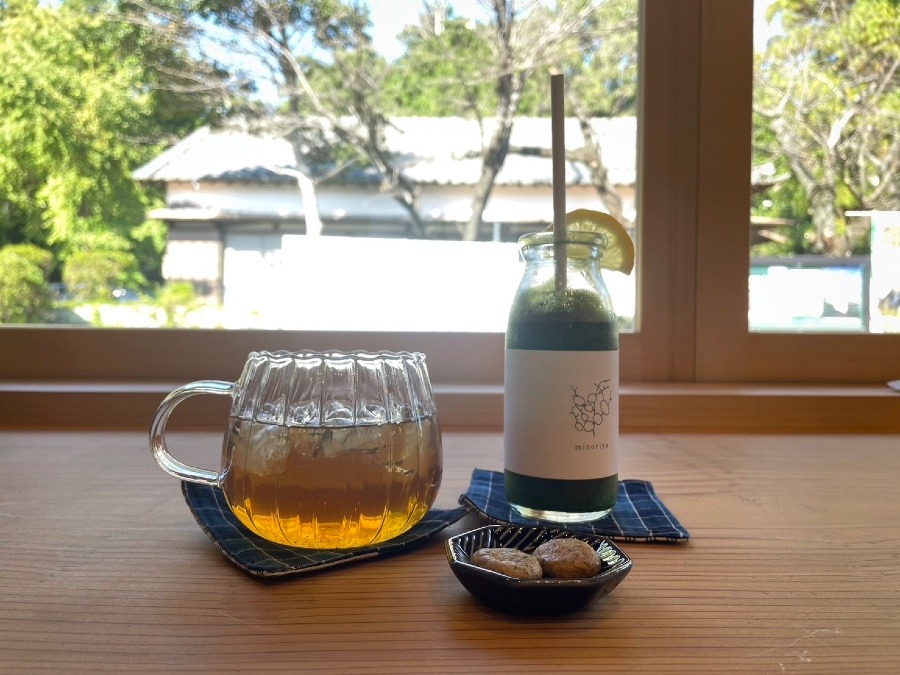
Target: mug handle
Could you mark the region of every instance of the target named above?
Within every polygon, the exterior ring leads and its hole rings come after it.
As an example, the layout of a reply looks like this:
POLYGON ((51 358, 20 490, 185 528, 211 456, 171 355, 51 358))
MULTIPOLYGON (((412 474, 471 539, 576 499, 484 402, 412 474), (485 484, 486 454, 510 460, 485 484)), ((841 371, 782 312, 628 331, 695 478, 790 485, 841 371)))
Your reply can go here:
POLYGON ((167 473, 187 481, 210 485, 217 485, 219 478, 218 472, 187 465, 176 459, 169 453, 165 438, 165 428, 169 417, 176 405, 192 396, 202 394, 233 395, 234 383, 215 380, 203 380, 194 382, 175 388, 162 402, 158 408, 150 430, 150 445, 153 456, 157 462, 167 473))

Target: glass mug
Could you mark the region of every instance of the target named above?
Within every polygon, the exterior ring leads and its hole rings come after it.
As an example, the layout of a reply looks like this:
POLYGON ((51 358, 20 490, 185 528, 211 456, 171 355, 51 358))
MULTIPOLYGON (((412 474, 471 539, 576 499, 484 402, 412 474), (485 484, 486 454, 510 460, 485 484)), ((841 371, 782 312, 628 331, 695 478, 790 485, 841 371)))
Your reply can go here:
POLYGON ((370 545, 396 537, 412 528, 430 510, 442 478, 442 451, 440 430, 424 354, 404 352, 258 352, 251 352, 236 383, 213 380, 196 381, 175 389, 161 402, 151 426, 150 443, 154 458, 165 471, 183 480, 219 486, 237 520, 261 537, 284 545, 321 549, 340 549, 370 545), (166 423, 176 404, 197 394, 232 396, 228 428, 224 439, 220 472, 183 464, 169 453, 165 437, 166 423))

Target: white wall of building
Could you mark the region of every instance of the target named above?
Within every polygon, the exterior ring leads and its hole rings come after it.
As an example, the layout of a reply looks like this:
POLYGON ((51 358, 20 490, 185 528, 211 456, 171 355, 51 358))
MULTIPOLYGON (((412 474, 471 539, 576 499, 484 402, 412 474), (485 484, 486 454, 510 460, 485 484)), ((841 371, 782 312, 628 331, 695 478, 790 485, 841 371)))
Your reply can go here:
MULTIPOLYGON (((309 330, 469 331, 503 332, 506 327, 509 306, 524 269, 515 243, 442 241, 268 234, 228 234, 226 250, 224 311, 226 328, 246 327, 309 330)), ((633 317, 635 302, 634 278, 620 274, 603 272, 618 314, 633 317)))

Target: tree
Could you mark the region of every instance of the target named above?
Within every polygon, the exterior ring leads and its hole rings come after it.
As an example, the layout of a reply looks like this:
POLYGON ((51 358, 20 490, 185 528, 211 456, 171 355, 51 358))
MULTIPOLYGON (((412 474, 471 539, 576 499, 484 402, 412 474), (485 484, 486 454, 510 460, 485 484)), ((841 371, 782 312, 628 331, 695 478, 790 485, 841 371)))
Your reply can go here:
POLYGON ((418 25, 406 27, 401 35, 406 50, 389 71, 385 79, 385 109, 389 114, 434 117, 459 116, 482 120, 492 114, 498 104, 493 79, 488 73, 478 76, 478 66, 492 59, 490 36, 486 26, 478 26, 469 20, 454 16, 452 9, 437 5, 420 14, 418 25))
MULTIPOLYGON (((634 0, 607 0, 578 5, 583 11, 581 26, 562 37, 558 50, 558 61, 554 69, 566 75, 567 116, 572 115, 578 120, 583 142, 582 147, 566 152, 566 160, 582 162, 587 168, 604 209, 627 227, 633 227, 631 219, 624 213, 622 200, 615 186, 611 182, 594 122, 595 118, 610 118, 623 115, 636 115, 637 85, 637 39, 638 27, 637 4, 634 0)), ((527 82, 522 98, 522 110, 527 114, 549 116, 549 72, 539 72, 527 82)), ((529 153, 534 149, 510 147, 510 153, 529 153)))
POLYGON ((496 57, 485 64, 495 83, 496 96, 495 125, 482 152, 482 171, 473 193, 471 215, 462 232, 464 240, 475 240, 482 225, 482 216, 497 177, 509 151, 509 141, 514 120, 519 111, 526 84, 534 74, 555 66, 561 61, 567 40, 586 27, 586 17, 594 10, 592 3, 572 2, 557 2, 551 7, 539 2, 525 2, 519 7, 514 0, 493 0, 491 4, 493 12, 492 52, 496 57))
POLYGON ((633 226, 631 219, 624 214, 622 200, 611 180, 602 153, 602 149, 591 119, 597 117, 613 117, 625 114, 636 115, 637 88, 638 20, 636 3, 631 0, 612 0, 604 5, 603 9, 585 18, 591 27, 573 37, 574 47, 565 67, 569 108, 578 120, 584 144, 577 156, 587 167, 601 202, 608 213, 628 227, 633 226))
POLYGON ((137 256, 142 268, 131 276, 133 285, 159 278, 165 235, 163 223, 144 221, 147 208, 162 196, 137 184, 131 177, 132 170, 161 151, 163 139, 176 138, 217 114, 209 99, 189 91, 161 90, 154 86, 162 71, 173 70, 190 57, 135 26, 108 20, 113 0, 64 0, 59 3, 41 3, 36 0, 12 0, 0 4, 0 243, 31 242, 50 250, 62 263, 78 252, 89 249, 137 256))
MULTIPOLYGON (((315 200, 316 184, 345 170, 370 169, 380 177, 382 191, 391 194, 409 214, 411 235, 421 237, 427 234, 418 209, 418 187, 404 174, 402 158, 393 156, 384 142, 389 113, 462 115, 479 120, 483 125, 482 172, 473 194, 471 219, 460 230, 464 239, 478 239, 484 209, 509 149, 511 126, 525 104, 534 109, 549 91, 526 87, 538 73, 546 81, 548 70, 565 62, 575 47, 583 72, 590 70, 586 50, 597 45, 596 32, 607 4, 636 6, 633 0, 561 0, 551 5, 541 1, 492 0, 490 23, 474 24, 455 17, 445 1, 426 2, 419 25, 406 30, 408 53, 395 64, 387 64, 372 48, 367 10, 359 3, 330 0, 259 0, 250 4, 235 0, 203 0, 178 8, 141 1, 129 3, 132 22, 158 27, 169 35, 177 35, 196 52, 213 43, 233 56, 230 73, 232 89, 256 80, 258 89, 273 92, 277 108, 261 104, 233 106, 255 132, 285 137, 293 144, 296 169, 271 168, 295 176, 304 202, 308 233, 321 227, 315 200)), ((597 175, 603 177, 602 160, 597 160, 597 175)), ((201 81, 203 74, 183 75, 201 81)))
POLYGON ((169 282, 162 287, 156 297, 156 304, 161 309, 163 317, 162 325, 171 328, 180 326, 189 312, 197 308, 200 304, 193 286, 190 282, 169 282))
POLYGON ((562 0, 552 3, 535 1, 491 0, 489 24, 471 26, 453 18, 443 2, 429 3, 418 28, 407 32, 408 53, 401 61, 405 71, 424 78, 431 86, 420 86, 417 103, 427 96, 445 102, 444 109, 480 120, 486 140, 481 152, 482 171, 473 193, 470 220, 461 227, 463 239, 477 239, 482 228, 482 216, 500 170, 509 152, 530 152, 534 149, 510 147, 509 140, 515 118, 524 112, 549 115, 549 72, 564 71, 571 80, 569 94, 573 109, 579 113, 586 142, 581 152, 569 156, 589 165, 602 202, 616 217, 622 218, 621 200, 608 179, 599 146, 587 116, 594 112, 612 113, 633 110, 636 88, 636 3, 631 0, 562 0))
POLYGON ((334 0, 261 0, 249 3, 238 0, 201 0, 178 7, 138 0, 127 4, 126 20, 148 28, 155 27, 170 38, 177 35, 184 47, 206 55, 206 64, 229 69, 229 86, 207 79, 212 67, 178 73, 179 78, 209 83, 207 88, 232 93, 229 104, 231 115, 240 116, 253 132, 286 138, 294 149, 295 169, 271 167, 295 177, 303 199, 308 233, 313 234, 322 229, 315 198, 315 184, 344 170, 372 168, 380 178, 382 190, 393 195, 410 215, 412 235, 423 236, 425 231, 418 213, 416 186, 407 179, 385 144, 386 119, 381 92, 387 65, 372 47, 367 9, 360 3, 334 0), (268 93, 267 99, 239 100, 232 92, 254 88, 268 93), (220 64, 215 52, 231 54, 231 64, 220 64))
POLYGON ((50 252, 29 244, 0 246, 0 324, 23 323, 38 323, 49 319, 52 305, 52 296, 47 276, 52 267, 53 257, 50 252))
POLYGON ((872 209, 897 210, 900 206, 900 52, 896 26, 900 25, 900 7, 895 0, 776 0, 769 9, 770 14, 780 13, 784 33, 772 39, 756 64, 754 147, 756 165, 769 163, 780 179, 764 196, 786 215, 797 215, 811 224, 811 250, 838 255, 848 254, 862 242, 866 232, 849 228, 844 213, 848 210, 872 209))
POLYGON ((129 276, 134 276, 135 260, 133 255, 122 251, 84 250, 73 253, 65 263, 62 273, 62 279, 73 298, 78 301, 91 302, 109 300, 114 289, 128 283, 129 276))

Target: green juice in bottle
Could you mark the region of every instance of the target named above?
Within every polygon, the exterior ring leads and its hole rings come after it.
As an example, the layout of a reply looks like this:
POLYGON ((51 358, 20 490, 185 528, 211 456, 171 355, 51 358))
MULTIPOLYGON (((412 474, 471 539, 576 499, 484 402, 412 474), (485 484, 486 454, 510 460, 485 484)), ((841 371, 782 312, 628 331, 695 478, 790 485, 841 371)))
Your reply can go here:
POLYGON ((564 247, 555 247, 551 231, 521 236, 519 244, 526 267, 510 311, 506 337, 504 415, 504 479, 507 499, 516 510, 527 517, 560 522, 580 522, 598 519, 609 513, 615 503, 618 481, 617 461, 619 416, 618 334, 616 316, 598 265, 606 241, 601 234, 568 231, 564 247), (559 275, 554 250, 565 256, 565 274, 559 275))

